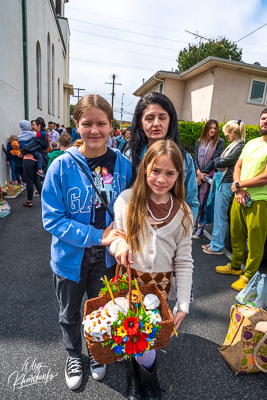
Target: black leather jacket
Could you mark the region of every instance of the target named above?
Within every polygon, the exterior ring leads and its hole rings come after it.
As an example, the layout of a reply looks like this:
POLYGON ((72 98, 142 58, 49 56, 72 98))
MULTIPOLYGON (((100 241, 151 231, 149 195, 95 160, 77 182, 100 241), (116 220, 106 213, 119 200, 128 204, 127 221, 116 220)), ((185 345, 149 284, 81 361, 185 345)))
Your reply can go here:
POLYGON ((196 146, 194 157, 194 162, 196 172, 199 168, 201 172, 207 174, 214 170, 215 168, 214 160, 220 157, 220 156, 224 149, 225 143, 225 141, 221 138, 220 137, 217 143, 215 153, 213 157, 203 169, 201 170, 198 163, 198 154, 200 139, 198 139, 196 146))
POLYGON ((226 173, 222 182, 227 183, 232 183, 233 181, 233 174, 235 166, 236 163, 239 158, 242 151, 245 145, 246 144, 242 141, 236 146, 234 148, 228 156, 224 158, 219 157, 215 159, 215 169, 228 167, 228 169, 226 173))

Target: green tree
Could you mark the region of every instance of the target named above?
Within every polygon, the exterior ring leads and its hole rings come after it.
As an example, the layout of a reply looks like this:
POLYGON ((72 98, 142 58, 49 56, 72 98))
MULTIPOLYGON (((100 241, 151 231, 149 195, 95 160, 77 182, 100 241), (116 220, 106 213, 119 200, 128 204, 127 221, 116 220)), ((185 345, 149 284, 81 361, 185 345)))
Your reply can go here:
POLYGON ((242 49, 239 49, 236 44, 231 42, 225 38, 218 41, 214 40, 204 43, 199 46, 195 45, 190 45, 186 48, 180 51, 177 61, 178 65, 178 69, 177 72, 187 70, 202 60, 210 56, 212 56, 231 60, 240 61, 242 60, 242 49))
POLYGON ((76 127, 75 126, 75 123, 73 119, 73 116, 75 105, 72 105, 71 103, 70 108, 70 125, 68 125, 72 128, 76 127))
POLYGON ((113 122, 113 126, 117 128, 118 130, 120 128, 120 124, 114 117, 113 122))

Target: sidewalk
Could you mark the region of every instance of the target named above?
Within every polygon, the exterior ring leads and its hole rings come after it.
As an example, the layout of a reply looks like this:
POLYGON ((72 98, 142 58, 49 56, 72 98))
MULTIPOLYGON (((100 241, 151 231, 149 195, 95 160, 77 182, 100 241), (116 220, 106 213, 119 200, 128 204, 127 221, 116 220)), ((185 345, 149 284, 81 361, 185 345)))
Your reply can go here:
MULTIPOLYGON (((0 260, 1 269, 0 316, 1 359, 0 392, 0 400, 56 400, 63 399, 120 400, 125 398, 126 392, 125 383, 126 375, 122 362, 108 365, 107 374, 103 381, 97 382, 92 379, 88 367, 88 360, 85 341, 83 345, 84 379, 81 388, 73 393, 65 386, 64 369, 66 356, 61 337, 61 332, 58 322, 58 306, 52 283, 52 272, 49 265, 51 235, 42 229, 40 197, 33 198, 33 209, 21 206, 26 199, 26 195, 22 194, 15 199, 8 199, 12 214, 0 220, 0 241, 1 245, 0 260), (32 375, 32 381, 39 373, 47 376, 47 382, 41 379, 39 384, 26 385, 22 380, 32 375)), ((173 337, 167 347, 158 351, 159 365, 159 377, 162 387, 167 391, 162 395, 163 400, 259 400, 267 398, 267 374, 259 373, 243 376, 235 376, 218 352, 218 347, 222 345, 228 329, 230 308, 235 302, 235 293, 230 286, 237 277, 220 275, 215 272, 215 266, 226 264, 230 260, 225 256, 213 256, 203 253, 201 246, 209 241, 205 238, 193 241, 193 256, 195 261, 194 282, 194 302, 191 306, 190 311, 179 330, 179 338, 173 337)), ((267 273, 267 268, 263 267, 262 272, 267 273)))

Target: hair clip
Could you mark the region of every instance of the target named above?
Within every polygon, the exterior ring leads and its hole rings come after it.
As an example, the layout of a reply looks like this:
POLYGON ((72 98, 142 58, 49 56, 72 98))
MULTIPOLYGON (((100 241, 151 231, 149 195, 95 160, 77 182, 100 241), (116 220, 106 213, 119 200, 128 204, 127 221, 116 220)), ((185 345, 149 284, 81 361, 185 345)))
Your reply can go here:
POLYGON ((240 127, 240 124, 242 121, 240 118, 237 122, 240 127))

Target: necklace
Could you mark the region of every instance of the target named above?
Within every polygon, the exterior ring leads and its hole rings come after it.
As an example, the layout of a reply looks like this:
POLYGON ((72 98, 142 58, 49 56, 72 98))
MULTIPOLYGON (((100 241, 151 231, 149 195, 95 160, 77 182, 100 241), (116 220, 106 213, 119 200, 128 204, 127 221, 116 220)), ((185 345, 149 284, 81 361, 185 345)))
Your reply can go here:
POLYGON ((147 208, 150 214, 153 219, 159 222, 162 221, 166 220, 170 215, 173 207, 173 200, 171 194, 170 195, 171 205, 168 213, 166 217, 159 219, 154 216, 151 211, 148 205, 147 204, 147 208))

